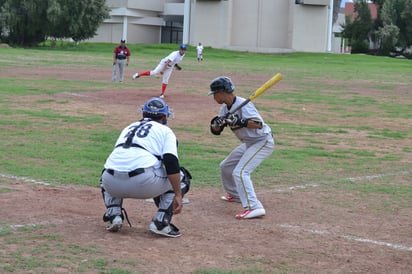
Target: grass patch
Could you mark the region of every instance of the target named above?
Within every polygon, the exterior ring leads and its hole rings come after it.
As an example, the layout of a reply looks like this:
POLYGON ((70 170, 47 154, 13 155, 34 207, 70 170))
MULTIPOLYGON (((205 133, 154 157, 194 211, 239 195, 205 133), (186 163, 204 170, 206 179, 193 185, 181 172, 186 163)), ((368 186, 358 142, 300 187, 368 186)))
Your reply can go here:
MULTIPOLYGON (((292 173, 299 170, 313 177, 314 169, 321 169, 327 159, 327 166, 350 171, 354 163, 368 165, 378 168, 378 161, 398 161, 406 156, 359 149, 355 140, 348 149, 329 149, 325 145, 338 146, 352 131, 363 132, 372 140, 406 140, 411 137, 411 129, 399 130, 388 128, 377 130, 371 126, 356 124, 344 125, 328 123, 329 117, 340 117, 344 119, 370 119, 383 117, 405 119, 410 118, 411 98, 407 97, 403 100, 395 100, 393 96, 364 95, 356 91, 355 87, 384 90, 390 86, 390 93, 397 93, 396 83, 407 84, 405 76, 411 69, 404 60, 366 56, 298 53, 281 55, 234 52, 207 48, 208 58, 211 67, 216 67, 236 73, 245 73, 251 70, 272 67, 273 72, 281 71, 285 78, 282 82, 292 86, 287 91, 264 94, 261 100, 283 102, 289 105, 276 110, 296 118, 296 122, 277 122, 275 117, 267 120, 275 134, 277 145, 275 153, 262 164, 262 168, 254 175, 258 181, 266 177, 273 178, 273 171, 288 175, 293 182, 295 177, 292 173), (298 122, 304 114, 319 123, 298 122), (302 106, 313 106, 313 112, 302 111, 302 106), (303 163, 319 161, 319 165, 315 164, 313 169, 303 163), (331 136, 321 142, 320 136, 331 136), (297 137, 302 144, 297 144, 297 137)), ((66 92, 98 92, 111 87, 106 83, 90 81, 68 81, 56 79, 26 79, 13 76, 0 78, 0 106, 2 134, 1 140, 3 152, 0 156, 1 172, 59 184, 79 184, 94 185, 104 162, 118 134, 118 129, 103 127, 105 118, 100 114, 62 112, 49 108, 49 104, 65 106, 69 100, 43 99, 35 101, 35 106, 16 103, 25 96, 40 94, 54 94, 66 92)), ((6 67, 13 61, 16 67, 36 66, 41 67, 50 66, 50 60, 54 60, 56 64, 66 66, 97 67, 112 60, 106 53, 112 51, 113 44, 81 44, 77 46, 63 43, 56 48, 51 48, 46 45, 38 49, 1 49, 0 67, 6 67), (21 56, 16 61, 14 56, 21 56)), ((219 183, 218 165, 236 144, 222 145, 201 141, 206 133, 203 125, 193 125, 189 126, 176 125, 174 129, 178 135, 190 134, 198 137, 196 141, 181 143, 180 153, 183 164, 192 170, 199 186, 219 183)), ((157 64, 157 56, 177 46, 170 44, 156 45, 130 45, 132 51, 138 51, 142 56, 142 62, 157 64)), ((186 59, 195 58, 195 50, 189 48, 186 59)), ((188 70, 198 70, 199 66, 187 61, 188 70)), ((261 110, 270 114, 272 108, 264 105, 261 110)), ((250 88, 242 85, 240 92, 244 89, 249 94, 250 88)), ((408 152, 408 146, 404 146, 403 152, 408 152)))
POLYGON ((100 273, 136 273, 132 271, 136 265, 136 261, 124 260, 117 262, 103 256, 106 255, 95 246, 72 243, 66 244, 63 235, 44 233, 43 226, 34 225, 32 226, 23 226, 16 228, 12 228, 3 224, 0 228, 0 236, 2 239, 0 246, 2 250, 9 250, 13 245, 12 251, 3 254, 0 258, 0 272, 14 272, 18 273, 23 272, 49 273, 53 269, 64 269, 69 270, 74 273, 83 273, 87 272, 100 273))

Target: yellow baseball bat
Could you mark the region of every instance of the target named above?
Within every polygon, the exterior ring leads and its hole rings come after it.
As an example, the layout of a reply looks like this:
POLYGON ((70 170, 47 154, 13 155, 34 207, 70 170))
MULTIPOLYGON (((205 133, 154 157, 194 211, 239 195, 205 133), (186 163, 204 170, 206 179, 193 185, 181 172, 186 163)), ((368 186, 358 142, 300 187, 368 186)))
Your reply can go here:
POLYGON ((279 73, 278 73, 275 75, 270 79, 266 82, 260 87, 244 101, 244 102, 234 109, 228 112, 227 116, 234 113, 248 103, 264 93, 267 90, 276 84, 281 80, 282 80, 282 75, 279 73))

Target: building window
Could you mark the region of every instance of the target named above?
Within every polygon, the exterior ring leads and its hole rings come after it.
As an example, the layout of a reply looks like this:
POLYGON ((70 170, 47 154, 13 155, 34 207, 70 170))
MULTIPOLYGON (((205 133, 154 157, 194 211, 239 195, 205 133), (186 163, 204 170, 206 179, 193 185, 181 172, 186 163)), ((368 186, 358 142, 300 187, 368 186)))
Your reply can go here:
POLYGON ((166 25, 162 27, 162 34, 161 43, 181 44, 183 40, 183 27, 181 23, 180 22, 166 21, 166 25))

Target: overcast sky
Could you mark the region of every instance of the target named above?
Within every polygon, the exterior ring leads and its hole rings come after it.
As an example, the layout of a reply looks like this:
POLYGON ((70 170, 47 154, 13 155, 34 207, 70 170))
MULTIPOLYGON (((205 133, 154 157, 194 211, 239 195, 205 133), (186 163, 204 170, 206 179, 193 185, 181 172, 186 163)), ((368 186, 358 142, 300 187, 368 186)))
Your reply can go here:
POLYGON ((348 2, 352 2, 352 0, 342 0, 341 2, 341 6, 342 8, 345 7, 345 3, 348 2))

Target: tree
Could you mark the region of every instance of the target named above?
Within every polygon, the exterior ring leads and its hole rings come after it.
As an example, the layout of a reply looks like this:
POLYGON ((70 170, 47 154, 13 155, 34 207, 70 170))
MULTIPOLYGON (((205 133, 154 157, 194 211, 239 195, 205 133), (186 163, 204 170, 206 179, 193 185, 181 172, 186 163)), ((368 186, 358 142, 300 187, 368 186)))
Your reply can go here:
POLYGON ((357 15, 351 23, 350 18, 346 18, 347 24, 343 26, 343 30, 342 34, 344 38, 348 38, 349 42, 352 47, 352 53, 366 53, 369 47, 369 43, 372 39, 373 24, 370 11, 366 0, 360 0, 355 2, 354 10, 357 15))
POLYGON ((106 0, 90 0, 87 5, 82 6, 82 15, 77 22, 76 32, 74 32, 72 37, 75 41, 84 40, 91 37, 95 36, 97 34, 97 30, 101 23, 106 19, 110 17, 109 14, 110 9, 106 5, 106 0))
POLYGON ((412 0, 374 0, 373 2, 378 5, 378 17, 375 23, 375 28, 376 40, 380 46, 380 53, 384 55, 389 55, 394 52, 404 53, 406 49, 412 45, 412 0))
POLYGON ((412 46, 412 0, 405 0, 405 6, 402 12, 401 13, 401 17, 404 22, 404 30, 405 41, 407 46, 410 47, 412 46))
POLYGON ((352 23, 348 17, 346 26, 343 26, 343 37, 348 38, 352 46, 352 52, 368 52, 366 41, 374 41, 379 47, 379 54, 388 55, 393 55, 394 51, 398 54, 403 54, 408 57, 412 56, 410 53, 412 44, 412 0, 374 0, 373 2, 377 5, 378 11, 378 16, 373 22, 371 19, 369 9, 366 9, 367 5, 366 0, 357 0, 355 3, 355 11, 359 14, 352 23), (409 48, 409 54, 406 53, 409 48))
POLYGON ((76 41, 80 41, 92 37, 96 34, 97 29, 104 19, 109 18, 109 13, 110 9, 106 6, 105 0, 83 0, 80 6, 76 1, 68 0, 54 0, 55 3, 49 7, 47 14, 49 21, 52 22, 53 28, 49 33, 50 36, 57 38, 71 38, 76 41))
POLYGON ((105 0, 84 0, 80 1, 64 0, 0 0, 0 22, 2 37, 6 36, 12 44, 23 46, 34 46, 43 41, 48 37, 61 38, 71 38, 77 41, 83 40, 92 37, 96 34, 97 29, 104 19, 109 18, 109 9, 106 4, 105 0))
POLYGON ((380 50, 381 54, 385 55, 389 55, 390 53, 395 47, 398 42, 399 32, 399 28, 396 26, 392 24, 386 24, 383 27, 379 28, 376 32, 376 36, 378 39, 380 43, 380 50))
POLYGON ((398 29, 396 39, 389 37, 384 37, 393 41, 392 45, 389 44, 387 40, 382 41, 384 45, 391 47, 392 48, 384 48, 387 50, 392 50, 396 47, 400 48, 401 52, 412 44, 411 30, 412 26, 412 0, 386 0, 383 4, 381 12, 381 16, 383 24, 383 27, 377 30, 381 33, 388 29, 398 29))
POLYGON ((44 19, 46 16, 45 12, 47 5, 47 1, 41 0, 7 0, 2 3, 0 11, 0 19, 2 27, 2 36, 6 36, 11 43, 23 46, 33 46, 45 40, 46 34, 44 27, 44 19))

